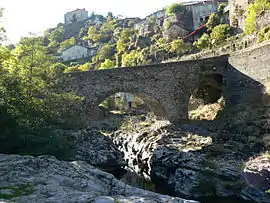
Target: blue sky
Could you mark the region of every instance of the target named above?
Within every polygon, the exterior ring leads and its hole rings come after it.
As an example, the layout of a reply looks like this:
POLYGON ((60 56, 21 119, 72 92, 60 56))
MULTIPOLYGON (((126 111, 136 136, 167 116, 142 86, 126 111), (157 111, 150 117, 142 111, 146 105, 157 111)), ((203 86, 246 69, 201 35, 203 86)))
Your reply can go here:
POLYGON ((144 17, 155 11, 159 10, 168 5, 175 2, 181 2, 181 0, 73 0, 75 1, 67 0, 0 0, 0 7, 4 8, 4 25, 7 31, 9 41, 14 43, 19 41, 22 36, 27 36, 29 32, 39 34, 48 28, 55 27, 60 22, 64 22, 64 13, 79 8, 86 8, 90 13, 93 12, 101 14, 105 14, 108 12, 112 12, 117 15, 121 15, 129 17, 144 17))

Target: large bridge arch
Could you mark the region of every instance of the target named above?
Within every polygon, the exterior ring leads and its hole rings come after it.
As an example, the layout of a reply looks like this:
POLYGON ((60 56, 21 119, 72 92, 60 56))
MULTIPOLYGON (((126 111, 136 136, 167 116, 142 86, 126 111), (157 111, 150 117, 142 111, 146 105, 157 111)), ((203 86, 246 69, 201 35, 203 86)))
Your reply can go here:
POLYGON ((169 118, 168 115, 167 110, 162 100, 155 95, 151 92, 145 92, 141 90, 139 90, 135 88, 127 88, 129 89, 123 88, 115 88, 117 89, 112 89, 98 95, 97 96, 94 106, 98 106, 101 103, 106 99, 111 96, 117 94, 115 93, 123 92, 132 94, 143 100, 150 110, 152 112, 159 118, 167 119, 169 118))

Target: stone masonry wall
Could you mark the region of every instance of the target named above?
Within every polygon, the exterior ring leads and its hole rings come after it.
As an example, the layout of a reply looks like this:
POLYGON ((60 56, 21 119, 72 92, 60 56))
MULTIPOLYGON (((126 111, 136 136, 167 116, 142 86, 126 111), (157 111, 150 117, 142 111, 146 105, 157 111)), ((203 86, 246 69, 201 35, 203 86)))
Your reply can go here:
POLYGON ((262 94, 264 90, 264 85, 270 81, 270 40, 265 42, 234 53, 229 57, 229 64, 230 68, 227 75, 227 89, 229 100, 231 104, 246 103, 250 103, 259 102, 262 98, 262 94))

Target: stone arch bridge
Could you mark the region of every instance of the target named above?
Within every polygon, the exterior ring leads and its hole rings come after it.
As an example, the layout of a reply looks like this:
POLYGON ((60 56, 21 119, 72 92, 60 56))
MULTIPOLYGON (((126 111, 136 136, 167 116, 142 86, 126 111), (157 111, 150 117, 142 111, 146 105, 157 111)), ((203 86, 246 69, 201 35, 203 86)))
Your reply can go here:
POLYGON ((96 120, 100 114, 100 109, 99 104, 103 102, 106 98, 118 92, 124 92, 131 93, 140 97, 149 107, 155 114, 155 115, 169 119, 170 121, 185 120, 188 118, 188 105, 190 96, 199 87, 199 79, 202 74, 217 74, 226 75, 228 56, 223 56, 221 57, 216 57, 199 60, 195 60, 176 62, 164 63, 160 64, 134 67, 92 71, 70 73, 72 77, 71 87, 69 89, 75 91, 76 94, 85 98, 85 102, 90 108, 89 116, 96 120))

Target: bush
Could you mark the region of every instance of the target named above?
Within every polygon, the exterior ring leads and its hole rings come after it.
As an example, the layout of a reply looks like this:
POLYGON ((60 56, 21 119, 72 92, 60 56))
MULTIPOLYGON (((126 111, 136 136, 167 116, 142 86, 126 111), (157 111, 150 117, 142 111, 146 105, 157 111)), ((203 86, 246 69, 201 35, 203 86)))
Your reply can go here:
POLYGON ((213 44, 219 44, 226 40, 226 38, 228 38, 229 37, 231 33, 231 29, 229 25, 227 24, 223 24, 219 25, 213 28, 213 29, 210 35, 211 39, 213 44))
POLYGON ((223 4, 220 4, 218 8, 218 12, 216 13, 211 14, 206 24, 207 28, 210 30, 211 30, 216 26, 220 24, 225 23, 224 20, 225 18, 224 13, 224 9, 226 6, 226 5, 222 3, 223 4))
POLYGON ((109 59, 104 59, 106 60, 102 63, 101 64, 99 69, 107 69, 114 68, 116 66, 115 62, 109 59))
POLYGON ((171 44, 171 47, 170 52, 173 53, 177 53, 177 55, 182 54, 186 52, 188 47, 186 45, 182 39, 176 39, 178 40, 174 40, 171 44))
POLYGON ((92 61, 94 62, 98 61, 99 62, 105 61, 105 59, 111 59, 114 55, 116 51, 115 48, 115 47, 116 46, 107 44, 105 45, 101 48, 97 54, 93 59, 92 61))
POLYGON ((122 66, 125 67, 136 66, 143 60, 143 56, 142 56, 141 52, 137 51, 138 50, 134 50, 127 54, 124 54, 122 57, 122 66))
POLYGON ((247 11, 245 19, 245 28, 244 33, 247 34, 252 34, 255 30, 256 32, 256 19, 257 15, 261 13, 262 11, 269 10, 270 8, 270 4, 269 0, 255 0, 255 2, 254 3, 249 5, 247 11))
POLYGON ((184 5, 177 3, 175 3, 169 6, 168 7, 166 10, 166 14, 169 15, 175 15, 179 13, 183 13, 181 12, 185 11, 185 6, 182 6, 184 5))
POLYGON ((262 42, 266 40, 270 40, 270 26, 264 28, 258 33, 257 38, 258 36, 258 42, 262 42))
POLYGON ((88 71, 90 68, 90 63, 86 63, 82 65, 71 66, 66 68, 64 72, 66 73, 75 72, 88 71))
POLYGON ((164 26, 165 30, 168 30, 172 25, 172 23, 170 19, 167 19, 165 22, 164 26))
POLYGON ((63 51, 63 50, 68 48, 76 44, 76 41, 74 37, 72 37, 68 39, 61 43, 60 46, 59 52, 63 51))
POLYGON ((194 43, 194 44, 197 48, 201 50, 206 49, 208 49, 212 47, 211 39, 209 35, 208 34, 204 34, 195 42, 194 43))
POLYGON ((216 26, 220 24, 220 19, 218 15, 214 13, 212 14, 211 14, 206 24, 206 27, 211 30, 212 29, 216 26))

